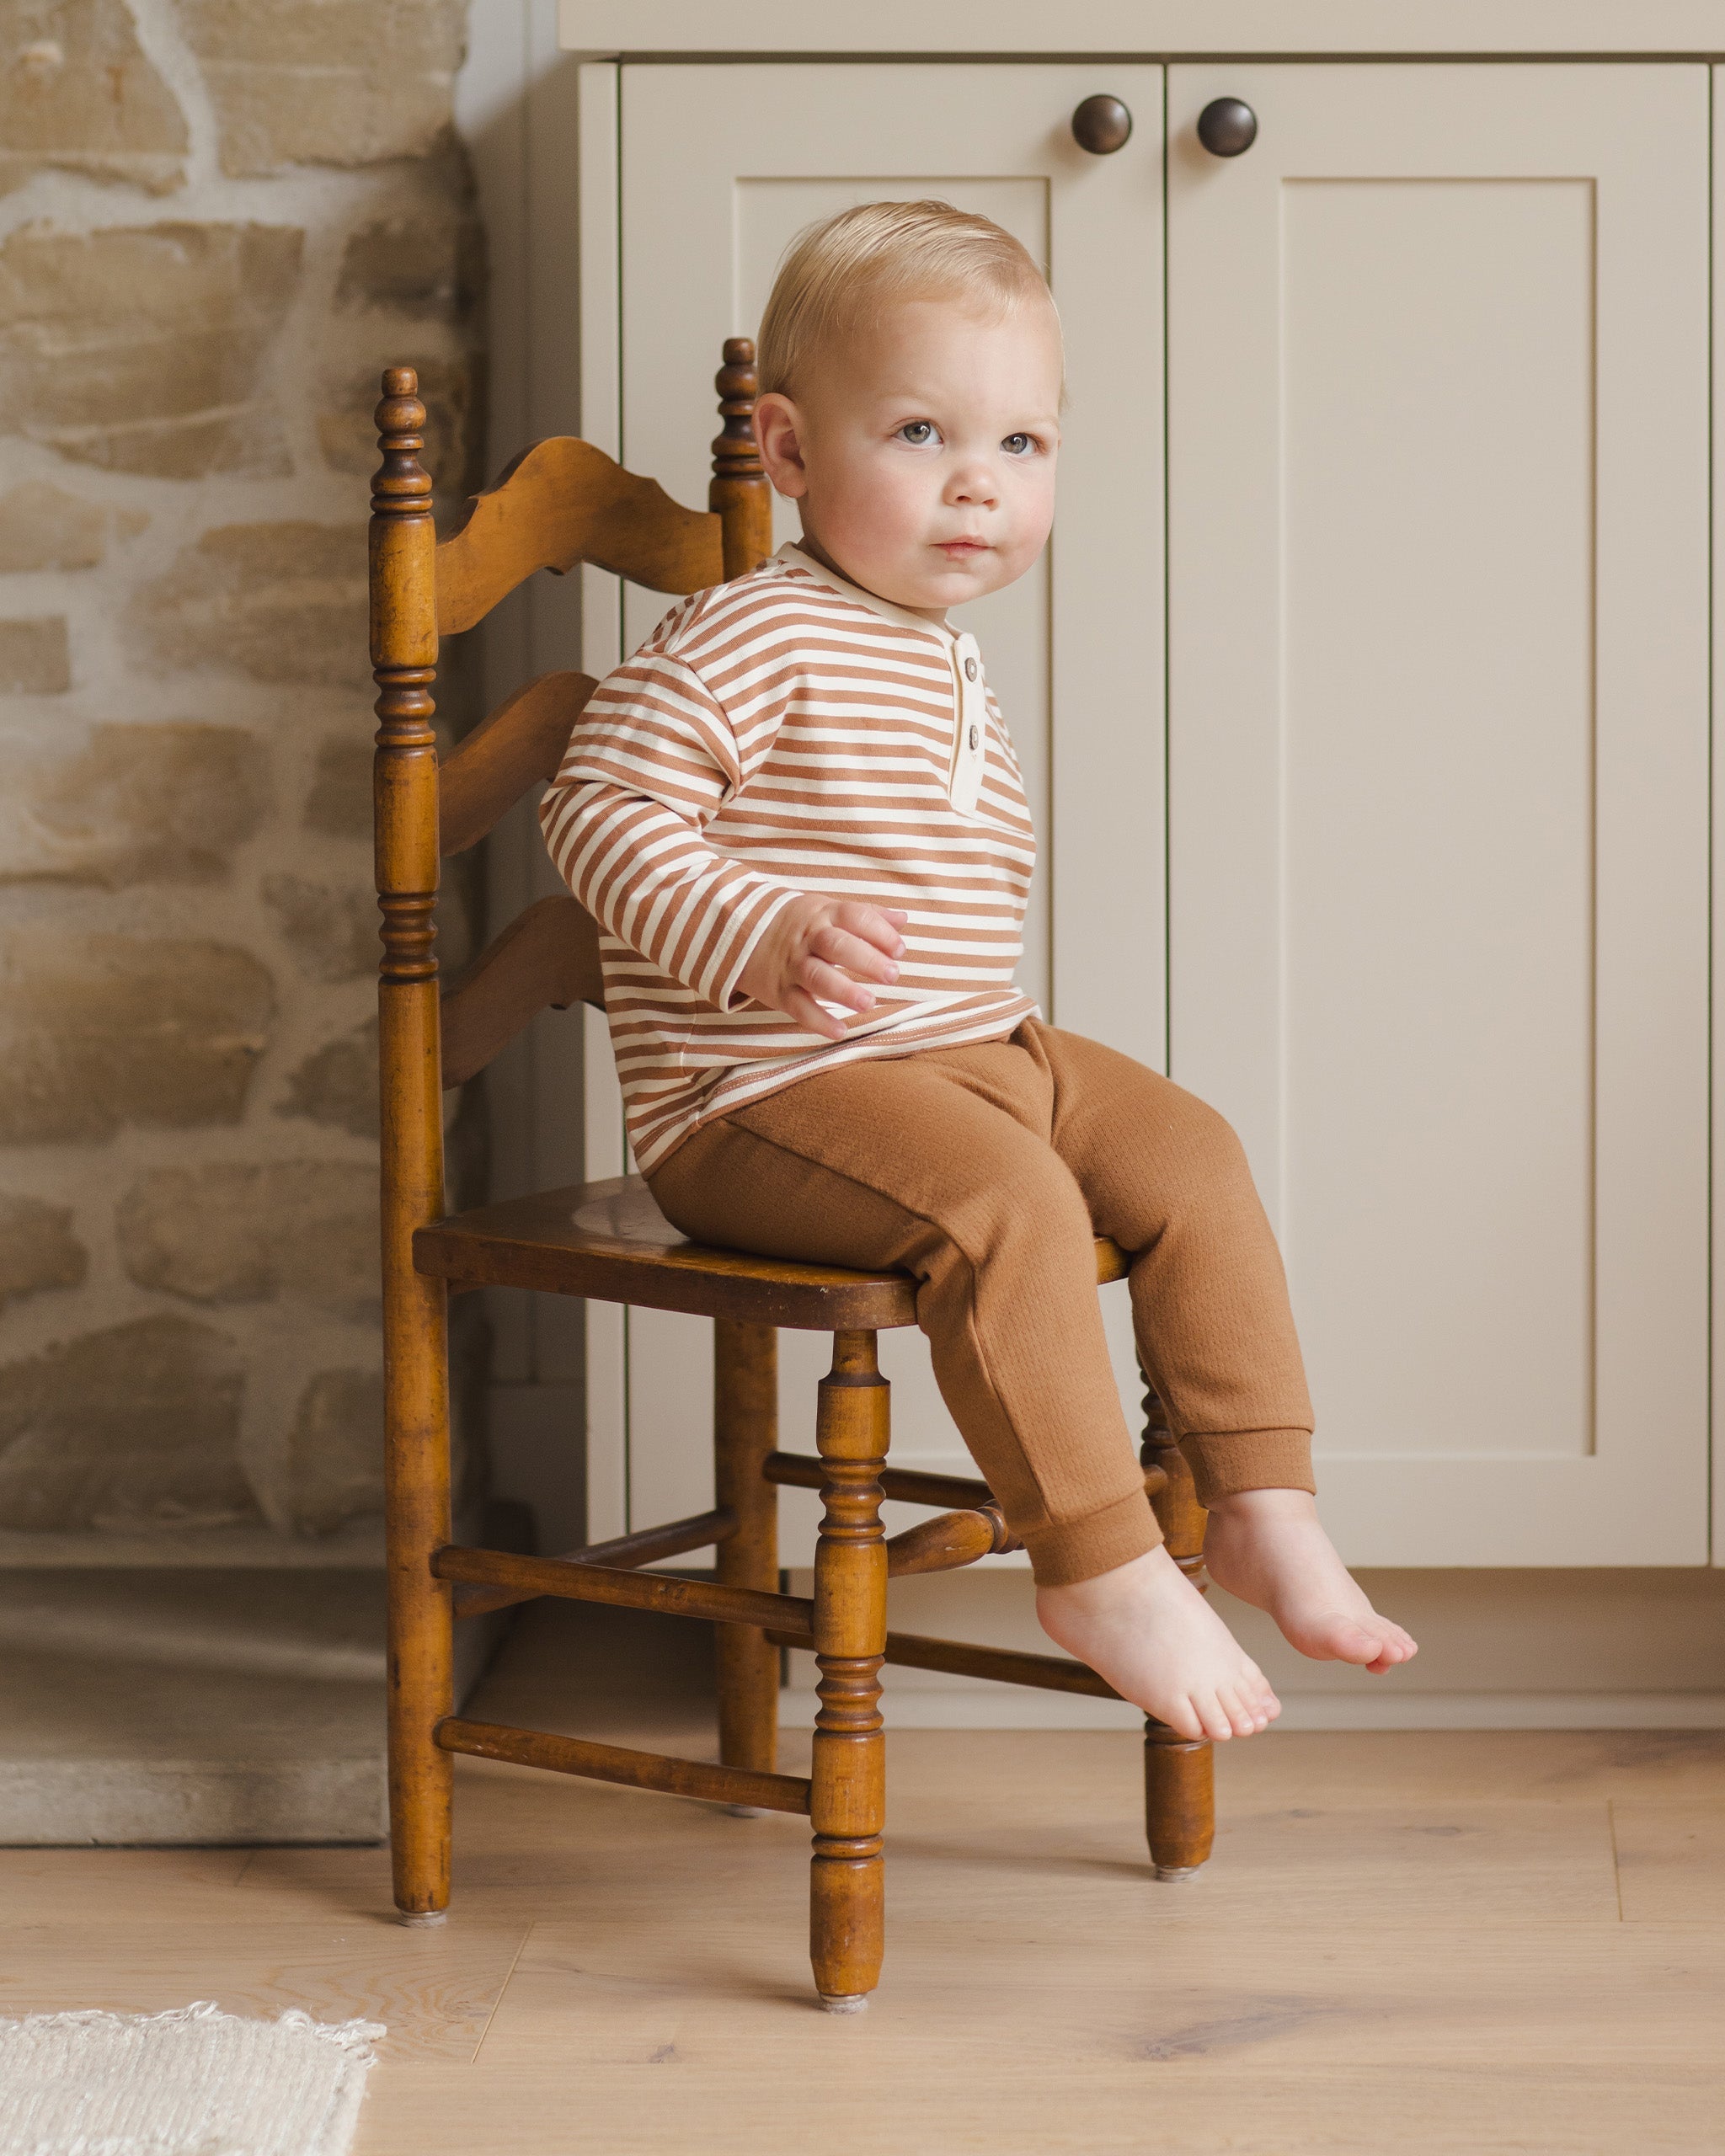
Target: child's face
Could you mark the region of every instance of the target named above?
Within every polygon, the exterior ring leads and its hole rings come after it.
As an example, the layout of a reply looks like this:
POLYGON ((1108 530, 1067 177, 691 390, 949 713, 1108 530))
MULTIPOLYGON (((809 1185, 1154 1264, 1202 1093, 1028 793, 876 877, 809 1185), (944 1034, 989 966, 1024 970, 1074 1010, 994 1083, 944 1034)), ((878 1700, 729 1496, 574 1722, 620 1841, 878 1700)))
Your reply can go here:
POLYGON ((896 605, 932 616, 1011 584, 1029 568, 1046 542, 1053 513, 1063 361, 1052 306, 1032 294, 993 321, 953 299, 905 301, 815 359, 797 399, 773 392, 760 399, 756 421, 766 469, 778 493, 799 501, 805 544, 849 580, 896 605))

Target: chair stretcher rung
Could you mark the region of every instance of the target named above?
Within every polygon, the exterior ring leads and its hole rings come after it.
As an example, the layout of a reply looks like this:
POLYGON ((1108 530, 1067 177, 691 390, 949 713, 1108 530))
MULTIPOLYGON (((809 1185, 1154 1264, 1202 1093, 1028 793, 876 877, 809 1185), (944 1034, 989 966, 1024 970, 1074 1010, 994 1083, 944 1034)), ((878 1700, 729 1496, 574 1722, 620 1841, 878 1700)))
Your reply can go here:
MULTIPOLYGON (((877 1477, 888 1500, 948 1508, 972 1509, 995 1501, 989 1486, 982 1480, 888 1467, 877 1477)), ((776 1451, 766 1457, 761 1470, 766 1481, 777 1484, 818 1489, 822 1484, 825 1471, 820 1457, 776 1451)))
POLYGON ((772 1773, 707 1764, 570 1737, 450 1717, 440 1721, 435 1731, 435 1742, 443 1750, 688 1797, 807 1815, 810 1806, 810 1784, 807 1780, 772 1773))
MULTIPOLYGON (((946 1508, 973 1509, 997 1502, 990 1486, 984 1480, 887 1466, 878 1477, 885 1500, 946 1508)), ((775 1451, 763 1460, 761 1472, 767 1481, 778 1485, 818 1489, 822 1486, 824 1470, 819 1456, 775 1451)), ((1158 1464, 1144 1469, 1146 1495, 1153 1497, 1167 1485, 1167 1471, 1158 1464)))
POLYGON ((633 1571, 450 1545, 433 1552, 430 1571, 438 1578, 473 1585, 519 1588, 525 1597, 548 1595, 730 1623, 772 1627, 804 1641, 812 1633, 813 1604, 809 1599, 713 1582, 638 1574, 633 1571))
POLYGON ((997 1506, 992 1505, 944 1513, 921 1522, 886 1541, 889 1577, 946 1572, 968 1566, 986 1556, 1022 1550, 1023 1545, 1009 1533, 997 1506))
MULTIPOLYGON (((737 1531, 736 1514, 728 1508, 717 1508, 706 1513, 577 1549, 553 1561, 633 1569, 724 1541, 737 1531)), ((480 1615, 537 1598, 537 1590, 458 1585, 454 1598, 454 1614, 457 1619, 480 1615)))
MULTIPOLYGON (((886 1637, 885 1662, 1028 1687, 1113 1700, 1121 1696, 1093 1671, 1071 1659, 935 1639, 921 1636, 889 1632, 886 1637)), ((809 1639, 769 1629, 766 1635, 770 1643, 791 1649, 809 1650, 809 1639)))

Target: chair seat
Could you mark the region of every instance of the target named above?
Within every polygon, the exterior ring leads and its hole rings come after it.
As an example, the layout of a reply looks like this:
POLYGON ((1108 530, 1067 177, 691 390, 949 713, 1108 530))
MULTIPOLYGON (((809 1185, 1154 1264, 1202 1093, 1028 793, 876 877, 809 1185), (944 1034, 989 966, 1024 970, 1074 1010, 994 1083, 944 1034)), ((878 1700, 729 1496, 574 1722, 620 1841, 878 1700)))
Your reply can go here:
MULTIPOLYGON (((916 1283, 904 1272, 868 1273, 702 1246, 681 1236, 660 1211, 644 1178, 626 1176, 468 1210, 429 1224, 414 1235, 414 1262, 420 1273, 446 1278, 453 1288, 505 1285, 788 1328, 824 1331, 878 1331, 915 1325, 916 1283)), ((1128 1258, 1113 1242, 1097 1239, 1098 1283, 1124 1277, 1128 1258)))

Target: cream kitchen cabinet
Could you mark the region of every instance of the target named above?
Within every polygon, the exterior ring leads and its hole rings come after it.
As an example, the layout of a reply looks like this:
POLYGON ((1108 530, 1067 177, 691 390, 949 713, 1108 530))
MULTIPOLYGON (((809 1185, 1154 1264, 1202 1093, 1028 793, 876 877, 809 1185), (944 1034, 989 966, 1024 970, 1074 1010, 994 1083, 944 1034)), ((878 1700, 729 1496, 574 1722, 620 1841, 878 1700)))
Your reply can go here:
POLYGON ((1707 1265, 1707 70, 1701 66, 1215 66, 1169 69, 1170 862, 1171 1070, 1236 1122, 1283 1242, 1318 1409, 1327 1510, 1351 1556, 1375 1565, 1696 1562, 1706 1561, 1707 1265), (1258 139, 1237 158, 1207 157, 1194 122, 1223 93, 1257 111, 1258 139))
MULTIPOLYGON (((1708 71, 1701 62, 1183 62, 590 64, 582 91, 584 425, 691 501, 705 488, 711 369, 722 337, 753 329, 780 249, 804 222, 852 200, 934 193, 996 216, 1047 264, 1066 329, 1071 392, 1057 534, 1044 568, 973 614, 1026 764, 1044 847, 1023 976, 1052 1016, 1168 1070, 1235 1121, 1281 1237, 1311 1369, 1326 1506, 1352 1561, 1396 1566, 1705 1563, 1708 1435, 1708 71), (1071 113, 1098 90, 1131 109, 1131 139, 1112 156, 1078 148, 1071 113), (1233 157, 1201 147, 1198 116, 1223 96, 1251 107, 1257 138, 1233 157)), ((660 1313, 591 1314, 592 1532, 697 1509, 707 1499, 704 1328, 660 1313)), ((962 1456, 916 1335, 886 1346, 899 1459, 953 1465, 962 1456)), ((663 602, 587 578, 587 664, 601 667, 647 632, 663 602)), ((785 1336, 785 1441, 805 1440, 822 1343, 785 1336)), ((616 1104, 592 1041, 588 1173, 622 1165, 616 1104)), ((813 1513, 787 1504, 786 1562, 806 1562, 813 1513)), ((1123 1389, 1133 1385, 1122 1290, 1110 1313, 1123 1389)))

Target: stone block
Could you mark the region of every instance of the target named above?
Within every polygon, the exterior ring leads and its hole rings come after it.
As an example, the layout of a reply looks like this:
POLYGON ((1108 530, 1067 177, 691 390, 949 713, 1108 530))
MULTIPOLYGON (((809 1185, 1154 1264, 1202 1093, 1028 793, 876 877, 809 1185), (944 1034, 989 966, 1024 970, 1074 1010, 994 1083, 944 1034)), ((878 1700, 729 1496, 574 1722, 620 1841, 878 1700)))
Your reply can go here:
POLYGON ((67 570, 98 565, 104 558, 109 519, 104 510, 44 480, 23 483, 0 496, 0 573, 24 573, 43 570, 67 570))
POLYGON ((161 193, 182 184, 189 136, 185 120, 168 86, 141 48, 123 0, 10 0, 5 27, 5 66, 0 71, 0 195, 20 186, 42 169, 58 168, 161 193))
POLYGON ((384 1401, 381 1369, 336 1369, 317 1373, 301 1396, 291 1434, 290 1457, 290 1498, 296 1525, 303 1531, 326 1534, 353 1518, 382 1513, 383 1502, 384 1401))
POLYGON ((376 972, 380 953, 378 905, 371 885, 333 888, 280 873, 264 878, 262 894, 278 917, 283 935, 303 969, 315 979, 332 984, 366 977, 376 972))
POLYGON ((140 589, 128 613, 137 648, 163 673, 199 667, 228 670, 260 680, 369 689, 366 527, 362 526, 287 521, 218 527, 184 549, 168 574, 140 589))
POLYGON ((184 1127, 240 1120, 253 1067, 266 1044, 275 1003, 270 976, 249 953, 212 941, 148 938, 34 929, 14 932, 6 943, 0 989, 0 1144, 104 1139, 126 1124, 184 1127))
POLYGON ((380 349, 373 361, 332 376, 323 387, 323 407, 317 419, 318 439, 326 463, 336 471, 368 478, 379 464, 374 414, 380 393, 380 374, 384 365, 414 366, 428 414, 420 461, 441 494, 474 492, 480 483, 476 467, 478 437, 475 372, 469 362, 400 353, 399 348, 380 349))
POLYGON ((239 728, 172 722, 96 725, 78 745, 48 750, 8 742, 0 751, 0 883, 53 881, 119 889, 148 881, 178 883, 208 882, 225 874, 235 848, 258 830, 266 803, 259 741, 239 728))
POLYGON ((291 1074, 286 1098, 275 1112, 282 1117, 301 1118, 363 1138, 377 1139, 381 1128, 377 1025, 375 1018, 314 1050, 291 1074))
POLYGON ((328 739, 319 744, 313 784, 306 801, 304 819, 307 829, 335 837, 370 841, 373 828, 372 785, 374 744, 369 736, 328 739))
POLYGON ((459 323, 470 318, 483 288, 483 236, 465 171, 454 160, 440 160, 416 168, 412 192, 355 229, 344 244, 336 291, 336 306, 345 312, 381 308, 407 318, 459 323))
POLYGON ((138 1177, 120 1202, 116 1217, 119 1251, 126 1273, 136 1283, 206 1304, 252 1303, 283 1294, 350 1314, 366 1315, 375 1307, 379 1293, 378 1190, 376 1167, 366 1163, 302 1161, 259 1165, 221 1163, 148 1171, 138 1177))
POLYGON ((63 616, 39 617, 0 620, 0 693, 34 695, 64 693, 72 687, 67 624, 63 616))
POLYGON ((88 1252, 72 1232, 72 1210, 28 1197, 0 1194, 0 1308, 47 1289, 73 1288, 83 1284, 88 1271, 88 1252))
POLYGON ((257 394, 263 362, 298 290, 304 235, 296 227, 236 223, 162 223, 73 234, 31 226, 11 234, 0 253, 0 423, 72 458, 118 471, 182 479, 217 472, 283 472, 291 468, 274 413, 257 394))
POLYGON ((117 1532, 256 1521, 258 1508, 235 1458, 244 1379, 232 1344, 211 1326, 165 1315, 89 1332, 28 1358, 0 1364, 0 1527, 20 1531, 60 1532, 91 1529, 117 1532))
POLYGON ((179 0, 181 30, 200 61, 216 109, 222 169, 236 177, 266 173, 295 163, 353 167, 427 154, 446 144, 451 131, 452 78, 463 55, 465 0, 394 0, 387 7, 348 0, 179 0))

